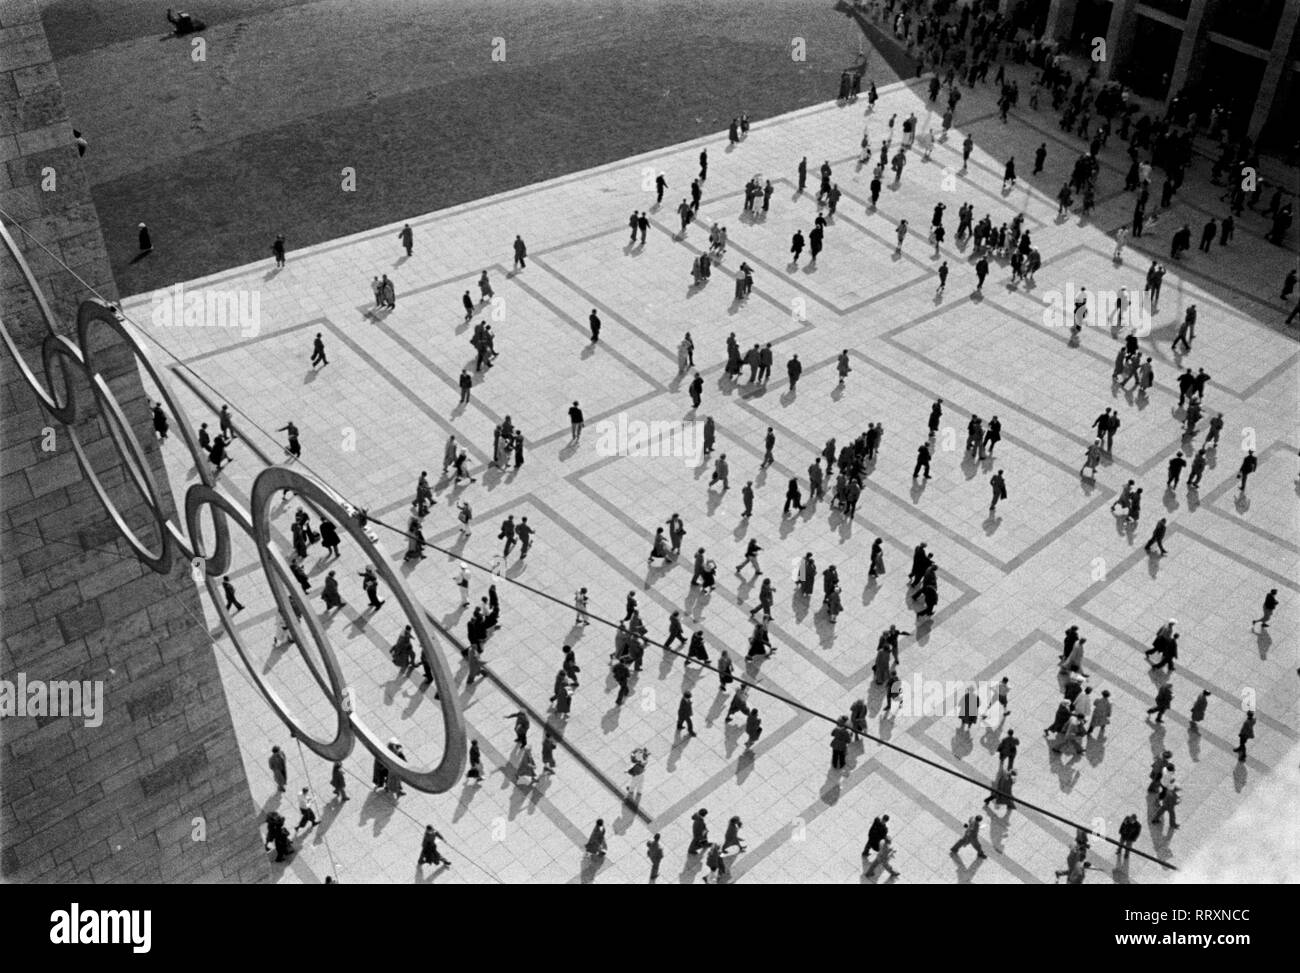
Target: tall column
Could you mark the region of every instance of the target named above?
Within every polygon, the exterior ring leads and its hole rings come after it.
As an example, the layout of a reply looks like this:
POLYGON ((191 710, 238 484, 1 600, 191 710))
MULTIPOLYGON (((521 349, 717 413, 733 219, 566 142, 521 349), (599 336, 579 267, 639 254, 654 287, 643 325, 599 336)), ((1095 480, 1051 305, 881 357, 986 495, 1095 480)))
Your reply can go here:
POLYGON ((1182 39, 1171 75, 1169 86, 1166 96, 1167 101, 1172 99, 1187 82, 1195 51, 1198 44, 1204 16, 1210 4, 1210 0, 1192 0, 1189 12, 1184 23, 1182 39))
POLYGON ((1285 3, 1273 44, 1261 81, 1247 133, 1250 138, 1256 139, 1269 117, 1283 73, 1286 69, 1293 35, 1300 20, 1300 4, 1285 3))
POLYGON ((1046 23, 1043 34, 1045 41, 1059 41, 1063 39, 1068 39, 1068 34, 1072 29, 1077 6, 1077 0, 1051 0, 1046 23))
POLYGON ((1098 65, 1098 76, 1101 81, 1109 81, 1123 54, 1122 45, 1132 30, 1137 0, 1113 0, 1105 41, 1106 59, 1098 65))

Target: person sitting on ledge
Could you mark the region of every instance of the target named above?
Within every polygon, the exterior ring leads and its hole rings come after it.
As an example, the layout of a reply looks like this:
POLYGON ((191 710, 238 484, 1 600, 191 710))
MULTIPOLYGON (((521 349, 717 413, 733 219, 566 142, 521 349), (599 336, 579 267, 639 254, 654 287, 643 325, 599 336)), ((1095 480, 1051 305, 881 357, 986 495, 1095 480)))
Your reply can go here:
POLYGON ((196 19, 186 12, 175 13, 168 7, 166 17, 173 26, 176 36, 182 36, 204 30, 207 26, 204 22, 196 19))

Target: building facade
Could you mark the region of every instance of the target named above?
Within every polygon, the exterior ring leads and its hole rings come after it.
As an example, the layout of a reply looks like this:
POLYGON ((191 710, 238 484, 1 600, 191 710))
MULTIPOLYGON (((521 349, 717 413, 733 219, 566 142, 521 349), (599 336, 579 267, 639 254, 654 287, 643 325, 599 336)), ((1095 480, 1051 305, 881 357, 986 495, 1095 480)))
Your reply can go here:
POLYGON ((1028 0, 1042 37, 1058 41, 1067 49, 1085 51, 1095 47, 1095 38, 1105 38, 1106 59, 1099 62, 1099 75, 1127 84, 1140 94, 1165 100, 1183 94, 1204 121, 1216 106, 1230 112, 1229 129, 1269 145, 1289 148, 1295 140, 1293 124, 1288 132, 1287 120, 1298 117, 1300 87, 1300 0, 1028 0))

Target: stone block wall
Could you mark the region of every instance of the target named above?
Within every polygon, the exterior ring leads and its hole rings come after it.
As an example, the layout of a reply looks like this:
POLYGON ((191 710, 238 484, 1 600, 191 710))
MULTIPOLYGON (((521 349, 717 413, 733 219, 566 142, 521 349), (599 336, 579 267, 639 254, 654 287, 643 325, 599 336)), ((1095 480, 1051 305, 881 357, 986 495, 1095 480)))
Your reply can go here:
MULTIPOLYGON (((270 872, 197 588, 181 566, 165 577, 140 565, 83 477, 65 432, 44 414, 6 350, 0 349, 0 679, 103 681, 102 725, 91 727, 75 716, 9 717, 0 720, 0 878, 8 882, 268 882, 270 872)), ((0 0, 0 210, 59 319, 59 331, 73 338, 77 306, 90 292, 33 241, 34 237, 108 300, 117 299, 102 236, 38 12, 28 0, 0 0)), ((0 255, 0 313, 38 376, 45 325, 12 259, 0 255)), ((145 390, 128 356, 108 354, 104 371, 147 454, 170 514, 170 490, 152 433, 145 390)), ((127 487, 111 440, 89 397, 81 396, 85 414, 76 425, 90 456, 130 524, 148 524, 148 512, 127 487)))

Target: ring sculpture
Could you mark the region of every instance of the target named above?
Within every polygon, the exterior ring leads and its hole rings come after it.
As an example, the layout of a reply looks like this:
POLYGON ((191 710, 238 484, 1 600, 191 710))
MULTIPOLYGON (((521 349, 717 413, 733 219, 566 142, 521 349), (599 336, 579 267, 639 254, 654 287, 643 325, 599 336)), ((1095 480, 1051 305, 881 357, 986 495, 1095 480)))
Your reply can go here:
POLYGON ((255 685, 295 738, 324 759, 337 762, 351 753, 357 739, 400 780, 425 793, 445 793, 459 780, 466 760, 466 728, 451 669, 428 629, 423 611, 334 491, 308 474, 282 466, 264 467, 252 482, 250 511, 218 486, 193 433, 193 425, 149 351, 113 307, 99 300, 83 300, 77 314, 77 344, 56 332, 53 312, 7 228, 0 222, 0 236, 30 288, 48 330, 40 349, 45 383, 38 381, 0 317, 0 335, 21 373, 47 413, 64 428, 83 473, 122 536, 141 562, 157 573, 168 574, 178 556, 190 562, 255 685), (271 535, 270 505, 276 492, 291 491, 349 533, 399 603, 432 671, 440 700, 444 731, 444 752, 438 765, 425 770, 397 759, 354 708, 330 639, 312 611, 300 613, 317 656, 309 652, 292 591, 289 566, 271 535), (301 726, 284 700, 264 680, 219 595, 219 578, 228 572, 231 560, 230 524, 251 538, 281 617, 311 675, 333 707, 338 723, 333 739, 316 739, 301 726), (181 439, 194 462, 200 482, 190 486, 183 497, 183 527, 162 513, 159 489, 142 447, 97 365, 89 338, 95 325, 105 326, 130 348, 138 364, 151 377, 181 439), (75 427, 77 408, 71 369, 84 374, 131 482, 151 511, 159 542, 151 551, 122 516, 91 463, 75 427), (212 522, 212 546, 204 546, 201 516, 206 509, 212 522), (55 370, 62 380, 62 396, 55 391, 55 370))

